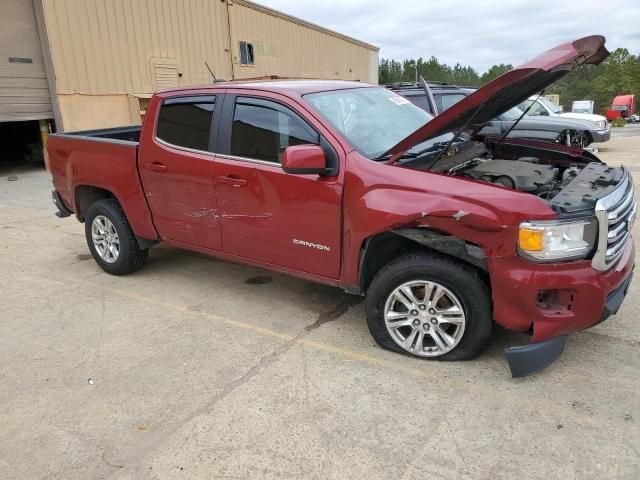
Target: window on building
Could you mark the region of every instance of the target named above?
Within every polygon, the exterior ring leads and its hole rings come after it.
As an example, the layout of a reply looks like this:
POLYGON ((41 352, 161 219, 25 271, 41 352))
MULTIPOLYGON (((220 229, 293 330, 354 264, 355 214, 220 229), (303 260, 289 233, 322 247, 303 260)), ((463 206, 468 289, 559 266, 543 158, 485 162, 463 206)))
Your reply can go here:
POLYGON ((276 163, 280 163, 284 150, 290 146, 304 144, 319 144, 319 135, 296 114, 285 107, 271 101, 242 98, 238 98, 236 103, 232 128, 231 151, 232 155, 276 163))
POLYGON ((252 44, 241 40, 240 45, 240 63, 243 65, 254 65, 254 50, 252 44))
POLYGON ((204 151, 209 151, 209 142, 215 104, 215 97, 185 97, 166 100, 161 107, 158 121, 156 137, 172 145, 204 151))

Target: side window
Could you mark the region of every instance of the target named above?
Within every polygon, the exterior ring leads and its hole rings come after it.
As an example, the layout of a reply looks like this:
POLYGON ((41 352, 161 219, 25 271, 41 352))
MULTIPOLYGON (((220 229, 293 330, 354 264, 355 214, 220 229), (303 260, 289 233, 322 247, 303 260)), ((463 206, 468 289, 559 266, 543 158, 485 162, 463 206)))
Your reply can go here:
POLYGON ((427 99, 426 95, 422 94, 418 95, 408 95, 405 97, 416 105, 429 113, 432 113, 429 103, 427 99))
POLYGON ((542 115, 546 114, 546 110, 544 108, 539 102, 530 100, 525 101, 526 108, 527 107, 533 103, 531 107, 528 112, 529 115, 542 115))
POLYGON ((252 44, 244 41, 239 42, 240 54, 240 63, 243 65, 254 65, 254 50, 252 44))
POLYGON ((215 97, 185 97, 168 99, 161 105, 156 134, 157 138, 172 145, 204 151, 209 151, 209 143, 215 104, 215 97))
POLYGON ((319 144, 319 135, 294 112, 276 103, 269 101, 239 97, 236 101, 231 134, 231 155, 277 163, 280 163, 283 151, 289 146, 304 144, 319 144))
POLYGON ((450 94, 446 95, 442 95, 442 111, 449 109, 452 106, 460 101, 465 98, 465 95, 461 94, 450 94))

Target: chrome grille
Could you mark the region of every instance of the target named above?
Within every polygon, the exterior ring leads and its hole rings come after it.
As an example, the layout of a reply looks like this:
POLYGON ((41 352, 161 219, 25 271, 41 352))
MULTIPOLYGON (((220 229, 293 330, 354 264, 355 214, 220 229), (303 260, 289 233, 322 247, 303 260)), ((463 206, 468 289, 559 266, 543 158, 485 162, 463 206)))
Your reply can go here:
POLYGON ((607 196, 599 200, 596 205, 596 214, 599 224, 599 232, 597 249, 592 262, 593 267, 603 272, 613 264, 622 252, 631 235, 630 230, 636 215, 637 205, 634 194, 633 180, 625 168, 623 179, 617 189, 607 196))

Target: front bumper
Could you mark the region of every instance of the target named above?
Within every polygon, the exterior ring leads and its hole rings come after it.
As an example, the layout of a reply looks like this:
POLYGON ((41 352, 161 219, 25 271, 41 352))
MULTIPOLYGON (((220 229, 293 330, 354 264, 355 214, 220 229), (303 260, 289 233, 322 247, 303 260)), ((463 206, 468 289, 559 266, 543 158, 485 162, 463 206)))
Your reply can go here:
POLYGON ((589 132, 591 135, 593 139, 593 143, 597 143, 606 142, 610 140, 611 136, 611 132, 609 128, 601 130, 593 130, 589 132))
POLYGON ((536 264, 517 257, 490 258, 488 262, 491 277, 494 317, 497 323, 509 329, 517 331, 528 331, 533 330, 532 343, 542 342, 551 338, 587 329, 617 312, 631 281, 635 258, 635 250, 633 238, 627 244, 619 258, 607 271, 601 272, 594 269, 588 260, 575 262, 552 264, 536 264), (541 302, 541 296, 551 291, 554 301, 550 303, 541 302))

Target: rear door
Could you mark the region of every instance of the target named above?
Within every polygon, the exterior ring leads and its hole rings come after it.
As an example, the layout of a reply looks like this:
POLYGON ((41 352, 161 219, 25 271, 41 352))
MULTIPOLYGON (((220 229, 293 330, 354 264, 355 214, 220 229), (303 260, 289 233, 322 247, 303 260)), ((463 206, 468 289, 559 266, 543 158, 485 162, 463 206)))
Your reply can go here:
POLYGON ((214 170, 216 193, 221 220, 223 251, 230 254, 328 278, 338 278, 340 270, 342 174, 330 177, 286 174, 279 165, 285 147, 301 144, 321 144, 330 163, 336 165, 340 163, 337 149, 328 142, 317 124, 313 126, 299 111, 295 111, 275 94, 247 95, 226 94, 214 170))
POLYGON ((151 141, 141 143, 139 169, 155 225, 162 239, 198 247, 221 250, 221 235, 213 184, 214 157, 213 152, 213 126, 221 104, 215 95, 192 95, 165 99, 161 104, 151 141))

